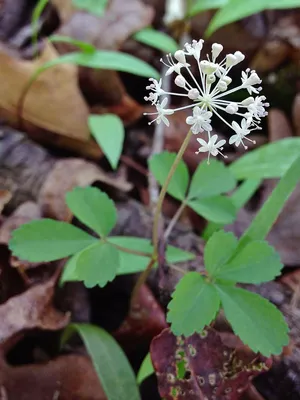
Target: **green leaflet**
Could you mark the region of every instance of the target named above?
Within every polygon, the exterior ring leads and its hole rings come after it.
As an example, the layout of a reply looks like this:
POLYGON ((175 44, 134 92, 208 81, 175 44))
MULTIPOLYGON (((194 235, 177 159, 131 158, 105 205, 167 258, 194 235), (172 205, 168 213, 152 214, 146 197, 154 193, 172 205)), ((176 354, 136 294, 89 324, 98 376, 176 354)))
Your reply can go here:
POLYGON ((116 169, 122 151, 125 133, 123 124, 120 118, 113 114, 107 114, 105 115, 93 115, 89 116, 88 123, 90 129, 93 136, 101 148, 108 159, 113 169, 116 169))
POLYGON ((201 332, 205 326, 210 324, 215 317, 220 307, 220 300, 218 294, 213 285, 205 281, 205 280, 198 272, 189 272, 178 283, 172 296, 173 298, 169 304, 168 307, 167 321, 171 323, 171 329, 174 334, 189 336, 196 332, 201 332))
POLYGON ((49 219, 43 219, 30 222, 21 226, 12 232, 12 238, 9 243, 9 247, 13 254, 23 260, 35 262, 44 262, 57 260, 75 254, 98 240, 80 229, 72 225, 60 221, 56 221, 49 219))
POLYGON ((108 235, 115 225, 117 220, 117 212, 113 201, 108 197, 106 193, 102 192, 98 189, 93 187, 77 187, 66 194, 66 202, 69 208, 78 219, 84 224, 96 232, 99 236, 104 237, 108 235))
POLYGON ((256 294, 243 289, 228 285, 216 284, 215 286, 220 296, 223 309, 226 317, 230 323, 236 335, 255 352, 259 352, 267 357, 273 354, 280 354, 283 346, 287 345, 289 339, 287 334, 288 328, 283 316, 275 306, 262 297, 256 294))
POLYGON ((153 47, 166 53, 175 53, 178 49, 178 45, 174 39, 170 36, 163 32, 158 31, 150 27, 136 32, 133 36, 134 39, 149 46, 153 47))

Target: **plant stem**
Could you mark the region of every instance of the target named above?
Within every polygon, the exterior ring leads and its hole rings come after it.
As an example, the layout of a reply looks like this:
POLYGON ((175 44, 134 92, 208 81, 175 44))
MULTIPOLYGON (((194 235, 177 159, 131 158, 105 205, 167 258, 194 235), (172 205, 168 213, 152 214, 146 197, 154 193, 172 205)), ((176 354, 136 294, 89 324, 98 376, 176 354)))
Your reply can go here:
POLYGON ((160 215, 162 207, 163 201, 167 192, 168 187, 175 171, 179 163, 180 162, 187 147, 193 131, 189 130, 179 150, 172 166, 171 167, 165 182, 160 192, 155 211, 154 218, 152 234, 153 250, 152 257, 147 267, 139 277, 134 287, 131 298, 131 305, 133 304, 139 291, 141 287, 146 281, 149 275, 152 268, 157 261, 158 257, 158 247, 159 237, 158 230, 160 215))
POLYGON ((192 135, 192 131, 190 129, 184 140, 177 154, 173 164, 171 167, 165 182, 160 192, 155 211, 153 224, 152 237, 153 246, 154 246, 153 256, 156 260, 157 256, 157 251, 159 239, 158 230, 159 220, 162 207, 165 196, 167 192, 168 187, 178 165, 181 160, 186 149, 188 145, 190 139, 192 135))
POLYGON ((167 240, 175 225, 178 221, 182 214, 186 206, 186 204, 185 199, 181 204, 180 206, 169 223, 169 224, 164 234, 164 239, 167 240))
POLYGON ((116 244, 109 241, 110 240, 101 239, 106 243, 107 243, 111 245, 117 249, 126 253, 133 254, 139 256, 148 257, 146 258, 151 258, 153 254, 140 251, 127 248, 116 244))

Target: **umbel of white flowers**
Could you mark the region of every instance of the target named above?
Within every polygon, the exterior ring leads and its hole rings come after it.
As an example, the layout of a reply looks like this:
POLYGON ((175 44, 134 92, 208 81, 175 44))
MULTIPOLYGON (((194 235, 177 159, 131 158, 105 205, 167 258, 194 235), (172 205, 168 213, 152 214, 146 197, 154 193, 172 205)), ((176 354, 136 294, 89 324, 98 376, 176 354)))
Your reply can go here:
POLYGON ((165 92, 162 88, 162 80, 150 79, 151 83, 147 88, 151 92, 145 99, 155 105, 157 112, 153 113, 145 113, 145 115, 155 115, 156 117, 150 124, 156 120, 158 124, 162 122, 169 126, 169 121, 167 117, 177 111, 192 108, 192 115, 187 117, 186 122, 194 134, 201 134, 206 132, 207 138, 196 138, 200 145, 198 152, 208 152, 208 160, 210 155, 215 156, 219 154, 226 158, 221 151, 226 141, 219 140, 216 134, 212 135, 211 117, 214 114, 224 122, 233 131, 233 135, 229 138, 229 144, 242 145, 246 149, 245 141, 256 142, 247 137, 254 129, 261 129, 258 125, 267 114, 265 108, 270 105, 265 102, 266 98, 258 95, 262 88, 258 86, 262 81, 254 70, 247 69, 241 73, 241 85, 231 88, 232 79, 228 75, 233 67, 244 60, 245 56, 239 50, 232 54, 227 54, 221 61, 216 62, 223 49, 221 44, 213 43, 211 50, 211 56, 207 55, 207 59, 201 61, 201 53, 204 41, 202 39, 198 41, 194 40, 191 44, 186 43, 183 50, 176 51, 173 58, 171 54, 166 55, 166 61, 160 59, 168 68, 165 75, 176 74, 174 83, 182 89, 180 93, 165 92), (164 95, 179 96, 185 97, 190 104, 179 108, 170 109, 166 107, 168 100, 164 95), (243 89, 247 91, 248 97, 241 101, 225 100, 226 96, 243 89), (192 73, 191 66, 187 60, 189 56, 196 60, 198 68, 197 77, 192 73), (234 120, 230 122, 231 118, 238 118, 238 123, 234 120))

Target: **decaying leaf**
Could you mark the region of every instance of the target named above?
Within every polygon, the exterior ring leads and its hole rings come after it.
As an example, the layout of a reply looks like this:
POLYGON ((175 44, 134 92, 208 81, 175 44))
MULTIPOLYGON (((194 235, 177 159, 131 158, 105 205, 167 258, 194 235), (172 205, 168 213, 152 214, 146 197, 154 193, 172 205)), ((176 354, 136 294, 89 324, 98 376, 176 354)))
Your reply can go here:
POLYGON ((271 360, 258 356, 250 351, 245 352, 237 351, 225 345, 217 332, 211 329, 203 331, 202 334, 195 334, 187 338, 174 336, 169 329, 165 329, 160 335, 153 339, 150 350, 152 360, 158 381, 160 395, 167 400, 182 400, 187 398, 191 400, 207 399, 214 400, 235 400, 240 399, 242 394, 249 385, 249 379, 269 369, 271 365, 271 360))
POLYGON ((13 367, 8 365, 2 359, 0 362, 0 396, 1 400, 11 399, 26 400, 104 400, 108 399, 105 395, 93 366, 89 358, 79 355, 65 355, 49 361, 46 363, 13 367))
MULTIPOLYGON (((22 115, 23 123, 26 129, 34 131, 38 128, 72 138, 78 139, 82 141, 87 141, 89 137, 89 133, 87 125, 88 112, 88 108, 81 94, 77 84, 77 66, 62 64, 56 66, 41 74, 31 87, 25 99, 22 115)), ((11 124, 16 125, 18 122, 18 103, 27 83, 31 77, 41 65, 58 57, 58 55, 51 43, 46 43, 43 51, 38 58, 32 61, 23 60, 19 58, 18 54, 8 50, 5 46, 0 47, 0 62, 1 66, 0 75, 1 96, 0 99, 0 117, 7 119, 11 124)))
POLYGON ((289 122, 287 118, 283 112, 281 110, 277 109, 270 109, 268 116, 269 134, 269 138, 270 142, 276 141, 288 137, 292 137, 293 133, 289 122))
POLYGON ((11 192, 7 190, 0 190, 0 215, 4 207, 10 200, 12 196, 11 192))
POLYGON ((114 334, 115 338, 121 343, 124 344, 125 349, 134 348, 140 343, 144 343, 149 341, 167 327, 167 324, 165 318, 165 314, 150 290, 146 285, 143 285, 140 290, 138 295, 127 317, 122 324, 114 334))
POLYGON ((72 159, 63 159, 56 162, 53 167, 40 191, 39 198, 39 202, 44 216, 66 221, 71 221, 72 215, 65 202, 65 194, 69 191, 78 186, 87 186, 96 181, 102 182, 126 192, 130 190, 132 186, 129 182, 125 181, 122 177, 111 177, 99 167, 91 163, 81 159, 72 159))
POLYGON ((12 297, 0 306, 0 317, 1 321, 0 334, 0 346, 4 346, 11 339, 16 335, 30 329, 55 330, 59 330, 65 327, 69 321, 69 314, 63 314, 54 308, 52 304, 55 285, 57 277, 54 275, 50 280, 33 286, 21 294, 16 296, 12 297))

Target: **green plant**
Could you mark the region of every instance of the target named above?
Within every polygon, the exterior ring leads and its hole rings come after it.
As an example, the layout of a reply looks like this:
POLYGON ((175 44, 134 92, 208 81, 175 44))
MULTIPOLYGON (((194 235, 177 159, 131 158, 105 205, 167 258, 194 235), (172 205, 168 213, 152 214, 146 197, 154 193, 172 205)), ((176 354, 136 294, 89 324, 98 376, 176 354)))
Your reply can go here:
POLYGON ((212 19, 205 33, 206 36, 209 36, 222 26, 262 11, 270 9, 281 9, 296 8, 300 6, 300 0, 255 0, 251 1, 245 0, 194 0, 191 4, 187 11, 187 16, 190 17, 207 10, 212 9, 219 9, 212 19))

